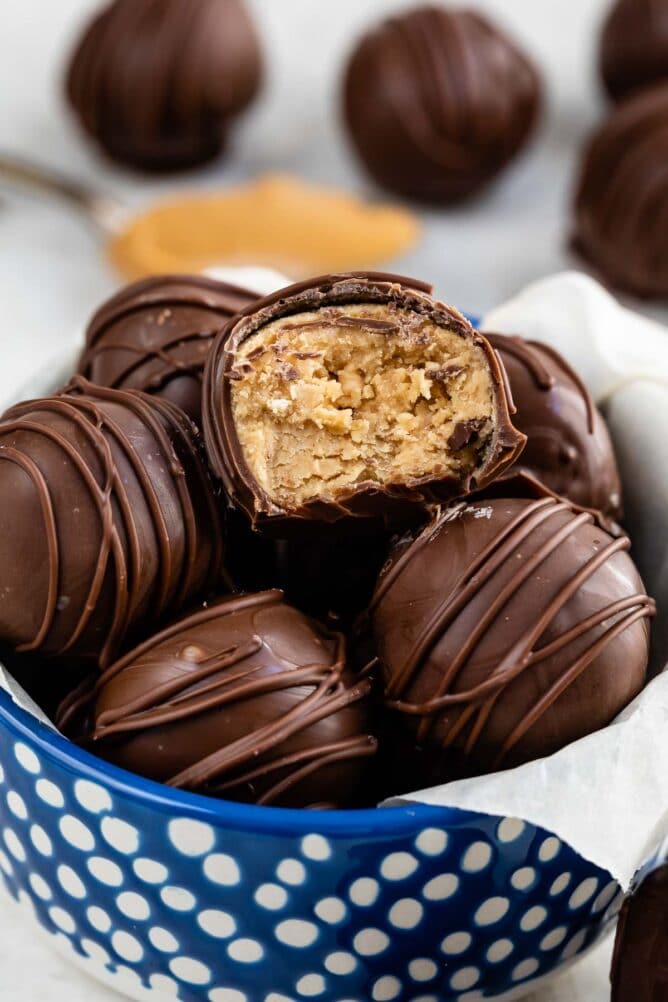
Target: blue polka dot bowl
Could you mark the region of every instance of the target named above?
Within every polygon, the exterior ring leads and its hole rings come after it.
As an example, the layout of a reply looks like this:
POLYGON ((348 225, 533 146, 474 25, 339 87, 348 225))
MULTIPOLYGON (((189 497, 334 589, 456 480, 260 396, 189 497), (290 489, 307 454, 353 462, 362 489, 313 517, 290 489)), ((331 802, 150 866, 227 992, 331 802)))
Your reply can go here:
POLYGON ((172 790, 112 767, 67 742, 0 692, 0 868, 9 889, 58 947, 93 975, 135 999, 223 1002, 368 1002, 465 1002, 496 997, 517 998, 579 955, 605 933, 619 906, 619 889, 606 872, 593 866, 548 832, 516 819, 416 805, 357 811, 310 812, 239 805, 172 790))

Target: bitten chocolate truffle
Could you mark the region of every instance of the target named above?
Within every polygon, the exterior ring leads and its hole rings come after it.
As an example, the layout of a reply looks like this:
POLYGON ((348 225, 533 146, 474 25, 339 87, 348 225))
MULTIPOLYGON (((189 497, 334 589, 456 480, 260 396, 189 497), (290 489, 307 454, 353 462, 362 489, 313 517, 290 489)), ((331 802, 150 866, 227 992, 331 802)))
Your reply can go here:
POLYGON ((513 424, 527 436, 527 444, 509 475, 521 470, 535 476, 551 490, 583 507, 596 509, 613 518, 621 516, 621 486, 615 455, 605 421, 581 379, 560 354, 550 346, 521 338, 485 332, 485 336, 499 354, 508 378, 515 410, 512 414, 513 424))
POLYGON ((255 526, 276 529, 291 521, 335 522, 347 518, 386 520, 406 518, 429 503, 465 493, 492 480, 516 458, 526 439, 510 423, 503 376, 494 350, 457 311, 430 298, 426 285, 396 276, 366 273, 321 277, 286 288, 244 311, 217 335, 207 361, 203 402, 203 427, 209 458, 232 503, 246 511, 255 526))
POLYGON ((627 552, 631 542, 624 536, 614 539, 598 525, 591 513, 579 511, 564 499, 536 496, 457 503, 438 516, 417 538, 402 541, 381 574, 370 609, 384 683, 387 706, 395 712, 395 737, 414 787, 463 775, 484 773, 549 755, 567 744, 608 724, 643 688, 648 661, 649 619, 655 609, 627 552))
POLYGON ((467 198, 485 187, 521 151, 535 125, 541 102, 541 85, 537 71, 525 54, 488 20, 472 10, 424 6, 385 20, 362 37, 350 58, 344 81, 344 109, 349 131, 361 160, 380 185, 410 198, 433 203, 451 203, 467 198))
POLYGON ((86 334, 86 346, 79 363, 79 371, 93 383, 119 389, 136 389, 162 396, 178 405, 197 423, 201 418, 201 396, 204 365, 213 337, 229 318, 259 297, 248 290, 201 276, 167 275, 147 279, 128 285, 102 305, 91 319, 86 334))
POLYGON ((668 84, 654 90, 643 92, 619 105, 593 137, 586 148, 576 191, 574 245, 610 285, 641 297, 668 298, 668 256, 665 252, 666 220, 668 216, 668 173, 666 169, 668 150, 668 84))
POLYGON ((605 21, 600 43, 600 65, 602 78, 608 94, 615 100, 624 99, 632 93, 664 81, 668 81, 668 0, 617 0, 605 21))
POLYGON ((102 9, 87 28, 72 55, 66 81, 67 96, 82 125, 111 158, 144 170, 159 171, 190 167, 215 157, 222 149, 231 118, 240 112, 255 96, 261 76, 261 55, 255 28, 243 0, 115 0, 102 9))
POLYGON ((648 873, 633 887, 622 908, 617 929, 611 972, 612 993, 610 1002, 664 1002, 668 991, 668 968, 666 962, 668 954, 668 864, 664 862, 648 873))
POLYGON ((218 579, 222 549, 219 516, 194 425, 171 403, 132 391, 101 389, 77 377, 61 395, 23 403, 7 411, 0 421, 0 639, 19 650, 90 659, 103 668, 117 655, 122 641, 141 625, 146 626, 180 607, 218 579))
POLYGON ((170 785, 235 800, 294 807, 347 807, 364 803, 370 795, 366 779, 377 745, 370 733, 371 681, 347 672, 344 637, 330 632, 283 602, 281 591, 269 591, 216 602, 165 629, 109 668, 97 685, 92 746, 95 753, 129 770, 170 785))

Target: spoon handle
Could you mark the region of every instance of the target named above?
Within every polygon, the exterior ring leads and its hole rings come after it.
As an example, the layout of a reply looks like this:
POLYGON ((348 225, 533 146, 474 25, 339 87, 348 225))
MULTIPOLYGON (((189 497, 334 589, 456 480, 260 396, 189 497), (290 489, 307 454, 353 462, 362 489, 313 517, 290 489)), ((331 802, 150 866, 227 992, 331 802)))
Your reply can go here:
POLYGON ((81 212, 106 236, 117 235, 126 225, 129 218, 129 211, 122 203, 111 196, 93 190, 83 183, 39 164, 0 151, 0 182, 29 188, 35 191, 64 201, 81 212))

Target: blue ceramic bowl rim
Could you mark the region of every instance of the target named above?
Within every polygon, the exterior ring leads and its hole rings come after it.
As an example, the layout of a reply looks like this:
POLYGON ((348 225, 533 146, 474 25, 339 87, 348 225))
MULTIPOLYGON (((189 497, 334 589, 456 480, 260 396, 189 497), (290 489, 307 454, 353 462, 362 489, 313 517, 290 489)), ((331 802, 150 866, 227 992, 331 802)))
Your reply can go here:
POLYGON ((430 824, 447 825, 449 820, 462 819, 462 812, 453 808, 431 806, 417 803, 387 807, 320 811, 252 805, 223 800, 172 788, 129 772, 103 760, 79 747, 17 705, 6 691, 0 690, 0 727, 7 723, 24 738, 68 771, 159 809, 177 811, 220 828, 230 827, 249 831, 288 835, 303 835, 313 832, 339 837, 384 836, 409 832, 430 824))
MULTIPOLYGON (((415 803, 386 807, 311 812, 307 810, 251 805, 222 800, 168 787, 117 767, 87 752, 44 724, 14 702, 6 691, 0 690, 0 722, 8 721, 15 730, 68 770, 159 809, 180 810, 192 817, 219 827, 229 826, 250 831, 292 835, 307 834, 317 829, 318 833, 341 837, 384 836, 409 832, 430 824, 447 825, 449 820, 461 819, 463 813, 456 809, 415 803)), ((476 328, 479 321, 477 316, 466 311, 465 315, 476 328)))

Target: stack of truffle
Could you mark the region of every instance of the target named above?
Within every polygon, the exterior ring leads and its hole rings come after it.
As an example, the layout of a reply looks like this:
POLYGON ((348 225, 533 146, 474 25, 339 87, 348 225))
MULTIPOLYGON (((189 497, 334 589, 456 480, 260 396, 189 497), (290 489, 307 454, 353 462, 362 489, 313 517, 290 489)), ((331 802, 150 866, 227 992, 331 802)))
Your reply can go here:
POLYGON ((604 421, 580 380, 554 349, 512 337, 478 334, 459 312, 433 299, 427 285, 395 276, 367 273, 316 278, 259 300, 250 292, 201 278, 178 276, 150 280, 125 289, 101 308, 90 323, 79 375, 54 396, 13 406, 0 421, 0 638, 13 652, 19 677, 26 651, 38 665, 36 696, 55 679, 65 693, 56 717, 61 730, 111 762, 167 784, 232 799, 302 807, 349 807, 376 803, 382 795, 509 766, 548 754, 611 721, 645 684, 652 605, 628 553, 630 542, 616 524, 622 507, 616 463, 604 421))

